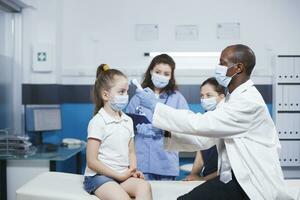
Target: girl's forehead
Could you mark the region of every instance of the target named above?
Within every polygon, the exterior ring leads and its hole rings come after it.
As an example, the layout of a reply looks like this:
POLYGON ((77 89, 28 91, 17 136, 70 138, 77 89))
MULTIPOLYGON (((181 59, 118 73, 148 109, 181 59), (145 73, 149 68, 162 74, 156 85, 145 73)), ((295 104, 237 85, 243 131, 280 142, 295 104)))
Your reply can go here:
POLYGON ((114 87, 122 87, 127 86, 128 88, 128 79, 127 78, 122 76, 117 76, 119 77, 115 77, 114 83, 114 87))

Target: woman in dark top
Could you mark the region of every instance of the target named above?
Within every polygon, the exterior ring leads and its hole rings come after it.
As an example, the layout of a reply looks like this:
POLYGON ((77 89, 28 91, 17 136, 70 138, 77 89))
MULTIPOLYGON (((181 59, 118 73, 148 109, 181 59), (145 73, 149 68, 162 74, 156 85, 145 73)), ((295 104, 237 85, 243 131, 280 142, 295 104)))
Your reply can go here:
MULTIPOLYGON (((215 145, 209 149, 196 152, 196 155, 191 173, 187 176, 183 179, 187 181, 200 180, 208 180, 213 178, 217 176, 218 159, 218 155, 217 150, 215 145)), ((225 97, 225 89, 223 86, 219 85, 215 78, 210 78, 204 81, 200 87, 200 91, 201 105, 203 109, 207 112, 211 111, 217 108, 217 105, 220 106, 225 97)))

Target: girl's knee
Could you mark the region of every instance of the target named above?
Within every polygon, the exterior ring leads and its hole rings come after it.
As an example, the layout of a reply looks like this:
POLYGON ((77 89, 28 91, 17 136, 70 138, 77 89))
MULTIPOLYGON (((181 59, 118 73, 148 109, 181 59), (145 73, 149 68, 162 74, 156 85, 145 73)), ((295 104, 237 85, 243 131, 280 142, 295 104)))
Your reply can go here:
POLYGON ((149 182, 145 181, 144 181, 138 185, 138 192, 149 193, 151 192, 151 186, 149 182))

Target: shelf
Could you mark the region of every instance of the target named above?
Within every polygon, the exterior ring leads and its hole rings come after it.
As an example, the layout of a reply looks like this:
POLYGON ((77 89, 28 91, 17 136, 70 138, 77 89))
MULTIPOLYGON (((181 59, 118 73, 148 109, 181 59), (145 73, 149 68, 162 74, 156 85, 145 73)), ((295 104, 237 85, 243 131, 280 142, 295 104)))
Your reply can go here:
POLYGON ((281 110, 279 111, 278 109, 277 113, 300 113, 300 111, 293 111, 281 110))
POLYGON ((300 85, 300 82, 294 82, 296 83, 292 82, 285 82, 287 83, 278 82, 277 85, 300 85))

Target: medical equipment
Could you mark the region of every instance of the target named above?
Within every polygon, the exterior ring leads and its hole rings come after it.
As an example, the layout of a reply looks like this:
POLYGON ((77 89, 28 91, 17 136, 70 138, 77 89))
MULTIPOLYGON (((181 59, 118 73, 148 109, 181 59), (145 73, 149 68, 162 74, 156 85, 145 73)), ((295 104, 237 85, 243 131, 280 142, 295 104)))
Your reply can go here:
POLYGON ((136 79, 132 79, 131 82, 131 84, 135 85, 138 89, 143 90, 142 86, 140 84, 136 79))

